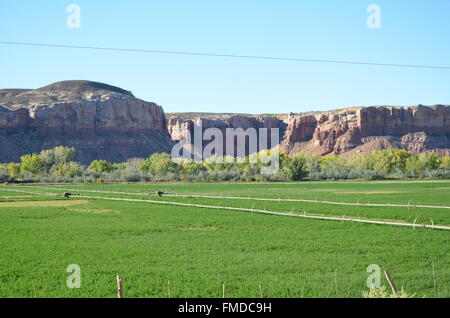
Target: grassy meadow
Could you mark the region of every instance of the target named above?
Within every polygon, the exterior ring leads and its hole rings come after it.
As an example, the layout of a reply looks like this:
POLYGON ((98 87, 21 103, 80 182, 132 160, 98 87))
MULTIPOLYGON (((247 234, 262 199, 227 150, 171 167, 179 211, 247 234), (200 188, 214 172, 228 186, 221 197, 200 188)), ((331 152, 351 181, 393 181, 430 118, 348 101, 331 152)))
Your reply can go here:
MULTIPOLYGON (((410 181, 257 183, 80 184, 18 186, 6 185, 0 187, 0 297, 116 297, 116 274, 124 277, 124 297, 169 297, 187 297, 222 297, 222 288, 225 283, 227 297, 354 297, 361 297, 366 290, 367 266, 373 263, 389 270, 396 285, 415 297, 450 297, 450 231, 335 221, 317 220, 242 212, 139 202, 113 201, 73 196, 69 199, 51 195, 67 192, 84 196, 158 200, 218 206, 239 207, 318 215, 355 217, 427 224, 450 225, 450 209, 417 208, 413 205, 450 206, 450 182, 445 180, 410 181), (412 207, 382 207, 346 206, 283 201, 289 199, 325 200, 338 202, 406 204, 412 207), (67 266, 75 263, 81 267, 81 289, 66 288, 67 266), (189 197, 190 194, 249 198, 245 200, 189 197), (154 196, 157 190, 187 197, 154 196), (274 198, 276 201, 256 201, 251 198, 274 198)), ((388 286, 383 276, 381 284, 388 286)))

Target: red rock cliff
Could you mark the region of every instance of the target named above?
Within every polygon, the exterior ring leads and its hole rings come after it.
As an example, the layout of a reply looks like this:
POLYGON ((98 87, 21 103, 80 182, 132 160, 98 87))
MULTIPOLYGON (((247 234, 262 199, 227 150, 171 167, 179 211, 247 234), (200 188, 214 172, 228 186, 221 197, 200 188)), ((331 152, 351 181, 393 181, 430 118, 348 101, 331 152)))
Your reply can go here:
POLYGON ((155 152, 166 152, 170 151, 172 144, 168 133, 166 120, 162 107, 136 98, 130 93, 119 88, 100 83, 84 81, 67 81, 53 84, 37 90, 0 90, 0 162, 17 161, 21 155, 60 145, 76 147, 79 162, 88 163, 95 159, 104 159, 116 162, 124 161, 132 157, 146 157, 155 152))
POLYGON ((316 153, 320 155, 335 154, 349 154, 357 152, 367 152, 389 148, 402 148, 416 153, 425 151, 434 151, 444 154, 450 154, 450 106, 437 105, 433 106, 424 106, 420 105, 411 107, 364 107, 304 115, 264 115, 208 114, 169 114, 168 128, 173 140, 179 140, 178 132, 187 127, 191 127, 195 121, 201 119, 206 120, 208 126, 213 126, 223 129, 229 127, 235 128, 240 127, 245 129, 249 127, 258 128, 262 127, 271 128, 280 127, 280 145, 287 153, 297 153, 301 151, 316 153))

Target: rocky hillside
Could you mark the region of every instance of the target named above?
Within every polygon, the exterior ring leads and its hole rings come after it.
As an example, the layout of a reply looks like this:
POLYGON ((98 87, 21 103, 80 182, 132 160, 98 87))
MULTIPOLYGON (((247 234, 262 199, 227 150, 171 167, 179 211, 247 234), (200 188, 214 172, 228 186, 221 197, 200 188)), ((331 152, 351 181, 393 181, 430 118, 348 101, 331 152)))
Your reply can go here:
POLYGON ((162 107, 152 103, 143 101, 134 97, 131 92, 115 87, 100 83, 85 81, 63 81, 42 88, 29 90, 19 89, 10 89, 0 90, 0 162, 17 161, 21 155, 39 151, 61 145, 76 147, 79 161, 86 164, 95 159, 104 159, 116 162, 121 162, 133 157, 146 157, 155 152, 169 152, 172 146, 172 142, 168 133, 166 120, 162 107))
POLYGON ((316 153, 320 155, 335 154, 348 154, 393 148, 406 149, 414 153, 434 151, 443 154, 450 154, 450 106, 439 105, 431 106, 424 106, 420 105, 411 107, 391 107, 387 106, 351 108, 327 112, 318 112, 302 114, 270 115, 212 114, 179 113, 167 114, 168 122, 168 128, 173 140, 179 140, 186 129, 192 129, 194 123, 202 119, 204 128, 213 126, 221 129, 241 127, 245 129, 251 127, 256 128, 280 128, 280 144, 285 151, 292 154, 302 151, 316 153))
POLYGON ((213 127, 224 131, 228 128, 280 128, 280 145, 286 152, 293 153, 304 151, 321 155, 334 154, 349 154, 389 148, 402 148, 416 153, 434 151, 444 154, 450 154, 450 106, 438 105, 433 106, 395 107, 386 106, 349 108, 335 111, 272 115, 185 113, 165 114, 161 106, 135 98, 131 92, 101 83, 86 81, 63 81, 38 89, 0 89, 0 162, 18 161, 21 155, 36 152, 60 145, 76 147, 80 163, 88 163, 95 159, 104 159, 114 162, 121 162, 134 157, 146 157, 155 152, 170 152, 174 143, 179 140, 201 120, 203 129, 213 127))

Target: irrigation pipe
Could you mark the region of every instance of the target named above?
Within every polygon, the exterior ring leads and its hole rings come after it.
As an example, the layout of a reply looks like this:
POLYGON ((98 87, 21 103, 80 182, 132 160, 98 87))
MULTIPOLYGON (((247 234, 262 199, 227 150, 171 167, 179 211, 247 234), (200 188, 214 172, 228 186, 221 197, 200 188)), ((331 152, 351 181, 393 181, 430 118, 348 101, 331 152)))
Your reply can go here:
MULTIPOLYGON (((166 201, 152 200, 134 199, 120 198, 102 197, 78 195, 73 195, 79 198, 94 199, 116 201, 138 202, 142 202, 156 204, 163 204, 178 206, 182 206, 203 208, 221 210, 246 211, 244 212, 258 213, 272 215, 295 217, 314 219, 338 221, 347 221, 352 222, 385 225, 416 227, 435 229, 450 230, 450 226, 430 225, 425 224, 409 223, 393 222, 377 220, 372 220, 344 217, 345 215, 341 217, 323 216, 309 215, 305 213, 303 214, 295 214, 291 212, 288 213, 284 212, 272 211, 250 208, 242 208, 222 206, 212 206, 199 204, 185 203, 166 201)), ((17 190, 12 190, 6 189, 10 191, 41 195, 46 193, 28 192, 17 190)), ((52 195, 57 195, 53 193, 52 195)))
POLYGON ((376 224, 400 226, 419 227, 437 229, 450 230, 450 226, 445 226, 421 224, 417 224, 396 222, 392 222, 377 220, 369 220, 353 218, 309 215, 305 214, 294 214, 290 213, 248 208, 242 208, 222 206, 212 206, 199 204, 185 203, 166 201, 121 198, 101 197, 77 195, 78 198, 95 199, 117 201, 142 202, 156 204, 192 207, 222 210, 244 211, 247 212, 283 216, 297 217, 315 219, 339 221, 346 221, 362 223, 376 224))
MULTIPOLYGON (((288 202, 297 202, 326 204, 333 205, 354 206, 361 207, 359 206, 374 207, 401 207, 412 208, 410 207, 419 208, 442 209, 450 209, 450 206, 419 205, 403 204, 389 204, 367 203, 363 203, 339 202, 319 200, 297 199, 293 199, 285 198, 281 201, 288 202)), ((270 198, 257 198, 247 197, 225 196, 200 195, 198 194, 174 194, 168 193, 163 195, 167 197, 185 197, 200 198, 223 199, 249 200, 258 201, 265 201, 280 202, 280 199, 270 198)), ((144 195, 148 197, 149 193, 134 193, 130 192, 108 191, 92 190, 64 189, 52 188, 48 187, 30 186, 25 186, 28 187, 39 188, 43 189, 52 190, 81 192, 92 193, 117 194, 128 195, 137 195, 135 196, 144 195)))

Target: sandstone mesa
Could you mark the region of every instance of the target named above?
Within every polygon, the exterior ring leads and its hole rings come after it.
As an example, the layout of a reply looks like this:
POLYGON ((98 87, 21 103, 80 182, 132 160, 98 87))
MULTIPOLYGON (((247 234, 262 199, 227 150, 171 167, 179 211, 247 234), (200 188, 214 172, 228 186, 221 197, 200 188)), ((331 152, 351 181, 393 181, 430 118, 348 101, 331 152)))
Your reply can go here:
POLYGON ((21 155, 36 152, 60 145, 76 147, 79 161, 86 164, 95 159, 104 159, 114 162, 122 162, 135 157, 146 157, 155 152, 170 152, 173 145, 183 136, 183 132, 193 130, 193 125, 201 120, 203 129, 214 127, 224 131, 228 128, 280 128, 280 146, 287 152, 292 154, 302 151, 315 153, 319 155, 337 154, 348 155, 356 153, 393 148, 400 148, 416 153, 433 151, 450 156, 450 105, 398 107, 391 106, 359 107, 332 111, 297 114, 257 115, 233 114, 173 113, 165 114, 161 106, 134 97, 132 93, 117 87, 91 81, 63 81, 37 89, 0 89, 0 162, 18 161, 21 155))

